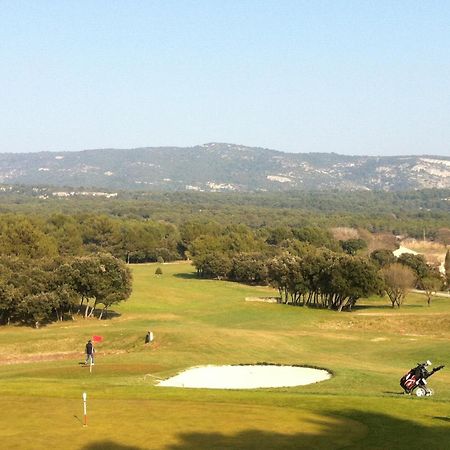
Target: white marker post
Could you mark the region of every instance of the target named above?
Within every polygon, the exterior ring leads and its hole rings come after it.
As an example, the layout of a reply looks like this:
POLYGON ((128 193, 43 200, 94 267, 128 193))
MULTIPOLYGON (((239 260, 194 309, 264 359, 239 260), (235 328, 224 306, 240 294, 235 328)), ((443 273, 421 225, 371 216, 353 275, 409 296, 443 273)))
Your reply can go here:
POLYGON ((83 426, 86 427, 87 425, 87 408, 86 403, 87 399, 87 395, 85 392, 82 394, 83 402, 83 409, 84 415, 83 426))

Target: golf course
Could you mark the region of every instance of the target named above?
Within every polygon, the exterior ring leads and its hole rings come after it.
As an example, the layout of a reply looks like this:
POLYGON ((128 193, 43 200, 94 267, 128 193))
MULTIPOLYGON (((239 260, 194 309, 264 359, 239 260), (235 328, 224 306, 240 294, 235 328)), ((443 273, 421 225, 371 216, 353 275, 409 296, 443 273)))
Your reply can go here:
POLYGON ((113 307, 106 320, 75 316, 75 320, 54 323, 37 329, 16 325, 0 326, 0 447, 6 449, 40 449, 127 450, 150 449, 178 450, 237 449, 387 449, 445 449, 450 447, 450 298, 434 297, 429 307, 423 294, 410 293, 401 308, 393 309, 388 299, 375 296, 360 300, 351 313, 245 300, 277 296, 272 288, 197 278, 195 268, 187 262, 132 265, 133 287, 130 299, 113 307), (170 378, 191 367, 211 365, 252 365, 261 363, 314 367, 329 370, 331 379, 303 386, 251 389, 204 389, 158 386, 158 381, 170 378), (427 360, 447 366, 427 380, 435 395, 422 398, 403 394, 398 380, 414 365, 427 360), (84 346, 95 334, 104 338, 96 345, 95 366, 84 366, 84 346), (87 394, 87 426, 84 426, 83 393, 87 394), (151 345, 143 342, 148 329, 155 334, 151 345), (155 275, 156 267, 162 267, 162 276, 155 275))

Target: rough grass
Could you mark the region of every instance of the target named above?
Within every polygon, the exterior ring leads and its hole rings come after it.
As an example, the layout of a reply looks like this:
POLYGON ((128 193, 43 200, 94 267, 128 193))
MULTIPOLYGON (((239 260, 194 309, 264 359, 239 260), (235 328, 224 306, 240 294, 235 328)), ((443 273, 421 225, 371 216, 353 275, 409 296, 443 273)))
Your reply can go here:
POLYGON ((422 399, 401 395, 397 380, 416 362, 428 359, 441 364, 450 363, 450 299, 435 299, 429 308, 422 295, 410 295, 402 308, 393 310, 386 299, 375 297, 361 302, 353 313, 341 313, 257 302, 245 302, 245 297, 261 297, 274 295, 270 289, 223 282, 196 279, 189 264, 163 265, 163 277, 154 277, 155 265, 133 266, 134 287, 131 299, 116 309, 112 319, 102 321, 81 319, 51 325, 39 330, 13 326, 0 328, 0 440, 3 448, 46 448, 51 444, 57 448, 78 449, 321 449, 392 449, 447 448, 450 435, 449 371, 445 369, 432 377, 430 383, 436 392, 434 397, 422 399), (302 364, 329 368, 335 375, 330 381, 302 387, 241 391, 164 388, 155 386, 157 378, 165 378, 194 365, 254 363, 263 361, 280 364, 302 364), (82 365, 84 344, 92 334, 100 334, 106 339, 97 346, 97 360, 92 374, 82 365), (82 392, 88 392, 89 426, 82 428, 82 392), (143 344, 147 329, 153 330, 156 340, 152 346, 143 344))

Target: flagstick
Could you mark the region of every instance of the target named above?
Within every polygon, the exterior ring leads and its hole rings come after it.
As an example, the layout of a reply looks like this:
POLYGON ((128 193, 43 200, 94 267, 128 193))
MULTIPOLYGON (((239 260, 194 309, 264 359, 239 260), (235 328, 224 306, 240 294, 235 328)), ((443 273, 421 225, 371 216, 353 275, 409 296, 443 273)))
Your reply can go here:
POLYGON ((92 373, 92 357, 91 355, 90 362, 90 373, 92 373))
POLYGON ((83 426, 86 427, 87 425, 87 406, 86 408, 87 394, 85 393, 82 394, 83 402, 83 407, 84 417, 83 426))

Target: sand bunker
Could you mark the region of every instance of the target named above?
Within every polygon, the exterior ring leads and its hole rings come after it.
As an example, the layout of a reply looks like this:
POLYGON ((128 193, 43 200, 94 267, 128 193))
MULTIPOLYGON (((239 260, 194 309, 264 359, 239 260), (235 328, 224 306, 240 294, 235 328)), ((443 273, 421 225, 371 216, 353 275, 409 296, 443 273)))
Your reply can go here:
POLYGON ((162 381, 157 384, 159 386, 197 388, 226 389, 248 389, 261 388, 288 387, 306 385, 326 380, 331 378, 331 374, 326 370, 292 366, 262 365, 243 365, 213 366, 204 366, 191 368, 171 378, 162 381))

